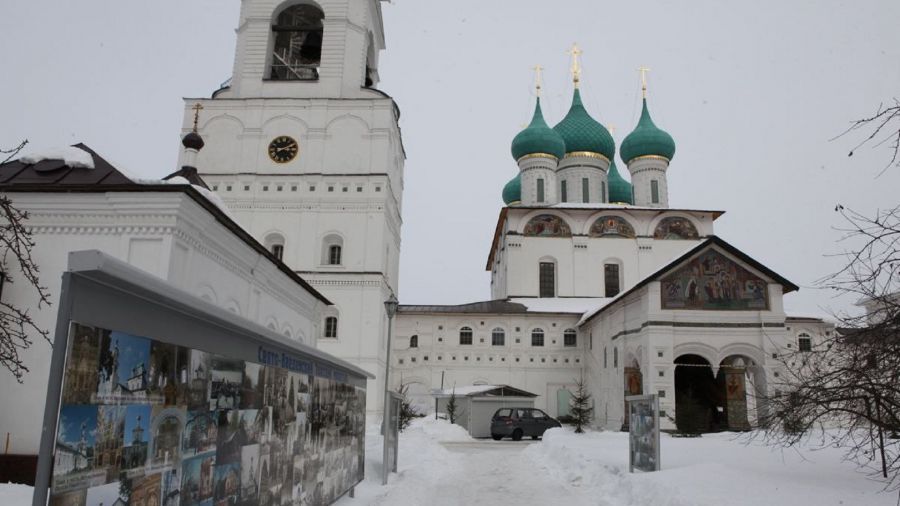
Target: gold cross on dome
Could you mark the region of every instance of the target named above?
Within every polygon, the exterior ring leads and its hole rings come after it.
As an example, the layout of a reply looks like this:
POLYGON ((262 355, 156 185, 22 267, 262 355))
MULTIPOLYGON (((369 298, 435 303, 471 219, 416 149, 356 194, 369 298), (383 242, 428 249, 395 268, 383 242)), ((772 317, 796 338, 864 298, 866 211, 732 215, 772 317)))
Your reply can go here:
POLYGON ((204 109, 204 108, 200 103, 196 103, 192 108, 194 112, 193 127, 193 131, 195 134, 198 130, 198 124, 200 111, 204 109))
POLYGON ((535 82, 536 96, 539 97, 541 96, 542 86, 542 74, 543 68, 541 65, 537 65, 532 68, 535 72, 535 82))
POLYGON ((571 71, 573 76, 573 81, 577 89, 580 82, 581 71, 582 71, 580 62, 579 58, 583 51, 579 49, 577 43, 572 45, 572 47, 567 53, 571 55, 572 59, 571 71))
POLYGON ((638 70, 641 76, 642 92, 643 98, 646 98, 647 94, 647 80, 646 75, 651 69, 645 66, 640 66, 638 70))

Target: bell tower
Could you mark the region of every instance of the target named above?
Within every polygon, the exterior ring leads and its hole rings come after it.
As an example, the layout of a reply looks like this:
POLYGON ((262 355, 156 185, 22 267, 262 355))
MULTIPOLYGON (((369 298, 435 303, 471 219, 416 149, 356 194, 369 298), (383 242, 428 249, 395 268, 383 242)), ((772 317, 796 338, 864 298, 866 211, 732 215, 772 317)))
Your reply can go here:
MULTIPOLYGON (((195 131, 207 143, 191 162, 212 190, 223 199, 237 222, 334 304, 323 317, 315 336, 292 335, 293 323, 273 321, 268 326, 365 368, 379 377, 369 385, 368 411, 381 411, 382 399, 380 384, 385 366, 387 323, 383 302, 397 292, 404 163, 405 157, 399 126, 399 108, 390 96, 379 89, 378 56, 385 47, 380 0, 242 0, 232 78, 208 98, 186 98, 182 135, 195 130, 195 111, 203 110, 195 131)), ((265 321, 266 301, 256 299, 253 307, 235 309, 265 321)))

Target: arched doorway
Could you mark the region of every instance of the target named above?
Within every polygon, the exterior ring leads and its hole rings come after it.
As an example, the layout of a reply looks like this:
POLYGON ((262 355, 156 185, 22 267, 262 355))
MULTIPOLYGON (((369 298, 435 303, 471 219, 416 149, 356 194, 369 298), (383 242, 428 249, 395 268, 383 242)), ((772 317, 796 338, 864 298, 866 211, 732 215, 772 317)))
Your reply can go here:
POLYGON ((724 389, 724 412, 727 429, 739 431, 749 430, 758 421, 757 404, 757 394, 761 389, 765 378, 759 378, 761 371, 752 359, 741 355, 730 355, 721 361, 717 379, 724 389))
POLYGON ((720 431, 727 427, 724 413, 724 378, 721 384, 713 373, 712 366, 708 360, 698 355, 688 354, 676 357, 675 382, 676 426, 681 433, 699 433, 720 431))

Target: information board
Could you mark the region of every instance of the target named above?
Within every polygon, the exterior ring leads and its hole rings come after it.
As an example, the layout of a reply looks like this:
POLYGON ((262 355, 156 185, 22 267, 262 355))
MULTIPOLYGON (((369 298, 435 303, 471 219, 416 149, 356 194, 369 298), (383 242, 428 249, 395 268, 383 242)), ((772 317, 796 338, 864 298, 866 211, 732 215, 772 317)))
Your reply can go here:
POLYGON ((658 403, 657 395, 626 396, 628 406, 629 426, 629 462, 630 472, 637 470, 647 472, 660 470, 660 449, 658 403))
MULTIPOLYGON (((227 330, 219 326, 220 346, 209 346, 209 340, 190 335, 191 329, 178 324, 185 314, 169 319, 167 332, 150 336, 99 324, 85 311, 91 323, 77 320, 78 309, 67 320, 68 332, 54 341, 65 348, 56 395, 55 409, 45 422, 45 432, 52 427, 52 452, 41 454, 34 504, 41 504, 42 491, 52 505, 80 506, 134 504, 143 506, 268 505, 330 504, 364 478, 365 378, 332 362, 262 336, 245 335, 241 346, 231 346, 227 330)), ((63 295, 88 298, 93 290, 105 290, 101 284, 82 291, 89 280, 68 281, 63 295)), ((131 311, 154 313, 162 308, 146 304, 131 307, 131 311)), ((90 301, 80 300, 66 306, 90 305, 90 301)))

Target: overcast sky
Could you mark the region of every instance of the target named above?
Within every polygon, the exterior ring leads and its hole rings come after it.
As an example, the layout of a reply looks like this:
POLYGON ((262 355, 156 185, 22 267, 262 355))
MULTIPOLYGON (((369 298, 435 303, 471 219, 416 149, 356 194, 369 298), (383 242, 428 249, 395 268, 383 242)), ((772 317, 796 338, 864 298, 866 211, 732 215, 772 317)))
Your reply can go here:
MULTIPOLYGON (((852 159, 846 156, 858 137, 831 139, 849 125, 900 94, 900 2, 814 0, 601 2, 596 0, 539 1, 397 0, 384 6, 387 47, 381 58, 382 89, 394 97, 402 110, 401 124, 407 154, 400 292, 403 303, 459 303, 489 299, 490 277, 484 269, 501 202, 501 188, 518 170, 508 151, 511 139, 529 121, 533 106, 531 66, 546 67, 544 110, 549 123, 559 122, 570 104, 572 90, 566 51, 575 41, 583 48, 583 96, 593 117, 614 127, 617 146, 633 127, 640 113, 639 65, 650 66, 650 106, 655 122, 674 137, 678 149, 668 173, 670 206, 725 210, 715 233, 802 287, 784 300, 789 312, 816 315, 837 304, 827 292, 813 289, 816 280, 836 269, 839 261, 826 255, 840 252, 837 202, 866 214, 898 203, 900 168, 878 176, 890 157, 886 147, 860 150, 852 159)), ((5 0, 0 19, 0 146, 28 138, 35 147, 84 142, 108 158, 145 177, 159 177, 175 170, 184 97, 207 96, 231 75, 239 0, 82 0, 5 0)))

